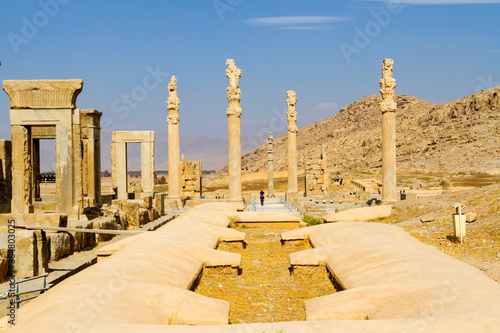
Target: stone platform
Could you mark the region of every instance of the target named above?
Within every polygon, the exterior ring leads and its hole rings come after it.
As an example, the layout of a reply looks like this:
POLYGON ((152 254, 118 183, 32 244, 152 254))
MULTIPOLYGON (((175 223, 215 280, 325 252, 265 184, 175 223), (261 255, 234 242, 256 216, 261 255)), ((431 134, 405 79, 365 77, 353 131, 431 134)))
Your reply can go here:
MULTIPOLYGON (((306 304, 307 321, 227 325, 230 306, 228 302, 202 296, 189 291, 202 269, 207 266, 236 267, 241 259, 237 254, 214 250, 221 238, 226 234, 230 219, 236 212, 236 207, 229 204, 205 204, 192 209, 163 227, 131 242, 106 259, 61 283, 43 295, 19 309, 16 326, 8 332, 59 332, 63 331, 106 332, 318 332, 495 332, 500 330, 500 285, 476 269, 416 240, 398 227, 378 223, 344 222, 321 225, 289 231, 282 235, 282 240, 308 239, 315 248, 290 255, 292 265, 325 265, 343 290, 334 294, 309 300, 306 304)), ((0 327, 8 327, 5 317, 0 327)))

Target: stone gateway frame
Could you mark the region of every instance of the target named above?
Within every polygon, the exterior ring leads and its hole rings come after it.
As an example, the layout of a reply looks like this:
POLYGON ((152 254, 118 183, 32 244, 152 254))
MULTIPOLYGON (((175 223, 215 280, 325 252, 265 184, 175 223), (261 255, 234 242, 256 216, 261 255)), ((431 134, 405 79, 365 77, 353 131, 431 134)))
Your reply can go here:
POLYGON ((154 192, 154 173, 155 169, 154 154, 154 131, 117 131, 112 133, 111 157, 112 159, 112 186, 119 200, 128 200, 127 161, 127 143, 141 143, 141 169, 142 187, 143 195, 153 196, 154 192))
POLYGON ((77 96, 82 90, 83 80, 29 80, 25 81, 5 80, 2 87, 10 99, 10 114, 12 145, 12 189, 11 212, 15 214, 34 213, 33 202, 41 197, 38 182, 40 163, 39 139, 55 139, 56 208, 56 212, 65 214, 74 219, 79 219, 84 207, 97 205, 101 203, 100 166, 100 122, 101 112, 94 110, 79 110, 75 105, 77 96))

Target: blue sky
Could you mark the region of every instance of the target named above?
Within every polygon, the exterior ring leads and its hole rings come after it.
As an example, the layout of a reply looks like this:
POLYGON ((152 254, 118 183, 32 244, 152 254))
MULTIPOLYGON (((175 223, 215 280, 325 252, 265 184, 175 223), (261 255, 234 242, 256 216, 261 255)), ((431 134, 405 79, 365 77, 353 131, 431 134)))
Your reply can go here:
MULTIPOLYGON (((232 57, 241 70, 243 152, 247 152, 264 142, 269 130, 279 135, 284 133, 286 90, 296 90, 298 99, 297 107, 299 127, 334 115, 341 108, 367 95, 378 94, 382 58, 395 59, 394 75, 397 81, 396 93, 410 95, 437 103, 448 102, 500 84, 500 1, 430 0, 381 1, 369 0, 335 1, 327 0, 307 1, 215 0, 181 1, 157 0, 132 1, 120 0, 44 0, 40 1, 0 0, 0 79, 84 79, 84 88, 77 101, 77 107, 102 110, 102 169, 109 169, 109 146, 112 130, 154 130, 156 134, 156 169, 167 169, 166 115, 167 85, 171 75, 176 75, 179 89, 181 126, 181 152, 189 159, 202 159, 205 169, 222 167, 227 161, 227 109, 225 60, 232 57)), ((8 95, 0 92, 0 138, 10 139, 8 95)), ((137 149, 130 149, 129 170, 139 166, 137 149)))

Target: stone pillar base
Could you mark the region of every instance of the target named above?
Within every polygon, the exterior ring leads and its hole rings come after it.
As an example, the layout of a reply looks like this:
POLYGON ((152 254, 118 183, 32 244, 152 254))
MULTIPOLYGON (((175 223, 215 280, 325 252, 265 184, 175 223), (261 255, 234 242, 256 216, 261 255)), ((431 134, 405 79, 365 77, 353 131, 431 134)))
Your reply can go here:
POLYGON ((285 195, 285 199, 288 203, 293 204, 293 203, 297 197, 298 198, 300 196, 298 192, 286 192, 285 195))
POLYGON ((244 211, 245 207, 245 204, 243 199, 229 199, 228 202, 232 204, 236 207, 237 211, 244 211))
POLYGON ((397 199, 393 199, 391 200, 382 200, 382 204, 390 204, 394 203, 398 201, 397 199))
POLYGON ((183 206, 182 202, 181 197, 176 197, 172 198, 168 197, 167 198, 166 202, 165 207, 174 208, 182 208, 183 206))

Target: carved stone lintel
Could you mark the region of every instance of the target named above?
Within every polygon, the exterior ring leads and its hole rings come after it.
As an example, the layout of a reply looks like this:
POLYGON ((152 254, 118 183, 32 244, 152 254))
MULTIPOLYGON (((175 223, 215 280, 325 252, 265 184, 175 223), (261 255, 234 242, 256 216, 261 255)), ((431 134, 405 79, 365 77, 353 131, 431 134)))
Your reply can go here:
POLYGON ((180 119, 178 115, 169 115, 167 118, 167 123, 169 124, 176 125, 180 123, 180 119))
POLYGON ((82 90, 83 84, 83 80, 5 80, 3 83, 3 90, 10 96, 10 109, 76 109, 76 98, 82 90))
POLYGON ((238 107, 229 107, 226 112, 227 116, 231 116, 234 115, 234 116, 241 117, 242 113, 242 109, 238 107))

